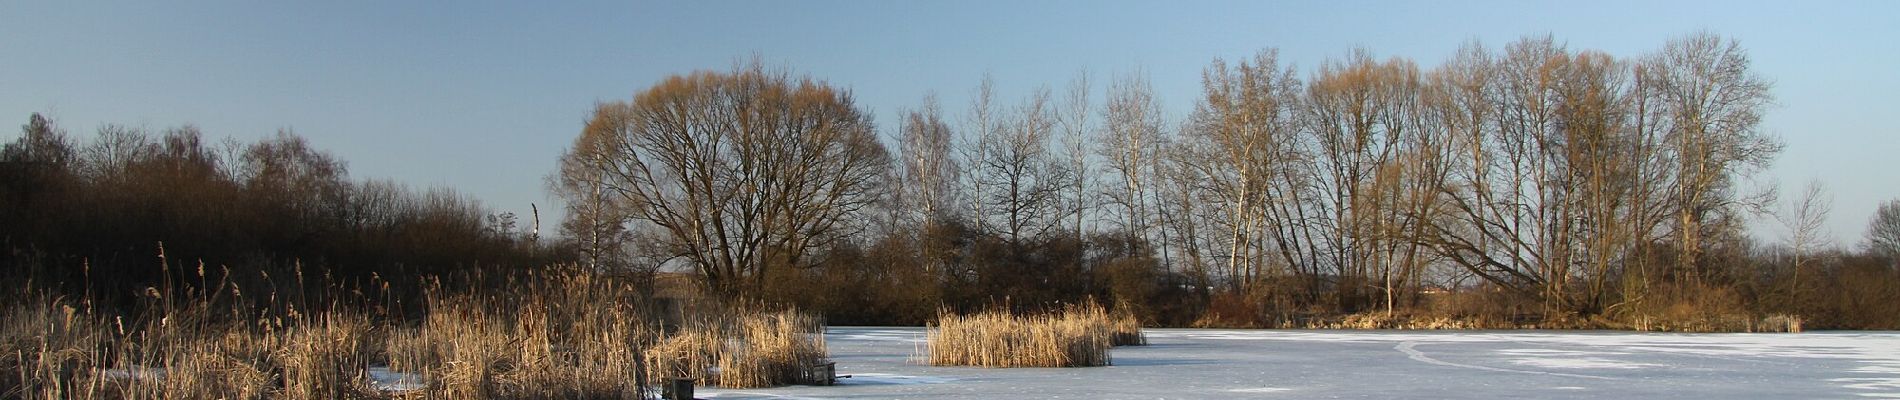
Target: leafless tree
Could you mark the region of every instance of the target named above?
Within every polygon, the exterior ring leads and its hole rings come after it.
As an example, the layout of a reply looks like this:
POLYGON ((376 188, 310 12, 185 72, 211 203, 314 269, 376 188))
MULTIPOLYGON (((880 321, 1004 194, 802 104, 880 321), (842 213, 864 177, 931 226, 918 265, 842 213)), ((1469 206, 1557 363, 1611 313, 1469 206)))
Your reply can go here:
POLYGON ((64 129, 58 128, 51 119, 37 113, 30 115, 28 123, 22 126, 22 136, 17 140, 0 147, 0 160, 11 162, 34 163, 65 166, 74 159, 75 153, 64 129))
POLYGON ((598 105, 591 127, 606 133, 602 145, 605 191, 629 213, 635 227, 652 227, 671 256, 685 260, 716 289, 731 296, 759 288, 773 268, 802 268, 818 263, 817 254, 866 228, 859 211, 876 201, 890 164, 889 156, 876 138, 869 117, 857 109, 849 93, 810 78, 793 78, 786 72, 769 71, 756 62, 729 72, 704 71, 670 78, 637 95, 633 102, 598 105))
POLYGON ((1639 68, 1657 119, 1663 125, 1676 166, 1671 209, 1675 218, 1674 234, 1678 251, 1677 267, 1686 270, 1692 278, 1701 275, 1698 258, 1705 248, 1702 238, 1710 233, 1706 222, 1719 213, 1741 207, 1759 207, 1766 198, 1762 196, 1744 196, 1737 193, 1735 177, 1764 167, 1781 148, 1780 143, 1758 129, 1763 113, 1772 100, 1769 83, 1751 70, 1749 57, 1738 41, 1703 32, 1672 40, 1659 52, 1645 59, 1639 68))
POLYGON ((581 134, 559 159, 557 175, 550 177, 549 187, 555 194, 565 200, 568 212, 561 226, 568 235, 584 241, 582 252, 590 269, 625 267, 621 263, 629 236, 626 225, 632 217, 624 207, 618 207, 625 202, 609 200, 608 157, 615 157, 613 143, 623 126, 632 116, 624 115, 632 110, 620 103, 596 104, 595 116, 585 126, 581 134))
POLYGON ((1792 278, 1789 284, 1789 294, 1792 304, 1799 308, 1801 301, 1801 272, 1819 247, 1828 240, 1824 225, 1832 207, 1832 200, 1819 180, 1811 180, 1805 186, 1798 198, 1774 216, 1787 232, 1784 239, 1792 257, 1792 278))
POLYGON ((1146 77, 1137 73, 1115 79, 1108 88, 1107 99, 1102 111, 1105 120, 1102 139, 1096 151, 1106 162, 1105 166, 1115 177, 1115 181, 1102 191, 1107 201, 1121 208, 1120 227, 1136 237, 1149 239, 1152 196, 1155 166, 1160 156, 1164 133, 1160 106, 1146 77))
POLYGON ((989 210, 990 214, 973 216, 984 221, 983 225, 999 227, 1004 237, 1012 243, 1020 243, 1025 239, 1039 236, 1063 224, 1061 192, 1070 182, 1065 165, 1049 151, 1049 144, 1057 124, 1050 102, 1048 89, 1037 91, 1015 109, 988 140, 978 141, 985 148, 975 152, 983 156, 975 164, 981 182, 973 200, 989 210))
POLYGON ((1547 311, 1600 311, 1606 306, 1609 278, 1626 265, 1643 259, 1632 254, 1655 239, 1667 214, 1659 199, 1672 182, 1658 125, 1644 119, 1647 87, 1630 79, 1629 65, 1595 52, 1571 53, 1546 36, 1514 42, 1499 56, 1472 44, 1433 74, 1431 102, 1455 149, 1446 149, 1447 154, 1462 153, 1443 192, 1450 218, 1422 218, 1431 228, 1417 236, 1447 259, 1488 281, 1544 300, 1547 311))
POLYGON ((1900 199, 1886 201, 1880 204, 1871 220, 1866 233, 1867 247, 1870 252, 1889 257, 1900 257, 1900 199))
POLYGON ((1245 292, 1264 275, 1262 260, 1265 253, 1258 245, 1265 227, 1294 225, 1269 224, 1265 219, 1270 201, 1300 201, 1297 197, 1267 195, 1270 185, 1285 174, 1290 165, 1297 161, 1297 122, 1299 81, 1291 67, 1281 68, 1276 50, 1264 50, 1251 59, 1232 66, 1218 59, 1203 71, 1203 97, 1192 113, 1187 143, 1176 155, 1186 158, 1176 164, 1191 170, 1180 178, 1196 180, 1217 203, 1225 215, 1221 223, 1227 233, 1225 277, 1233 291, 1245 292))
POLYGON ((902 193, 919 220, 928 223, 934 223, 949 217, 954 203, 958 174, 957 164, 952 156, 954 131, 942 118, 936 97, 932 95, 925 98, 922 108, 904 113, 899 146, 902 168, 902 193))
POLYGON ((1425 197, 1414 196, 1418 191, 1408 189, 1417 181, 1435 181, 1412 169, 1410 163, 1429 162, 1431 148, 1412 148, 1430 144, 1415 137, 1425 130, 1420 107, 1421 77, 1415 65, 1403 59, 1376 62, 1367 50, 1355 50, 1345 61, 1324 64, 1309 84, 1303 111, 1313 146, 1315 184, 1319 193, 1317 226, 1322 245, 1312 251, 1329 255, 1324 258, 1339 282, 1336 290, 1344 301, 1356 301, 1368 285, 1383 290, 1387 311, 1392 310, 1400 284, 1413 270, 1417 257, 1401 257, 1402 253, 1416 254, 1409 236, 1420 213, 1412 212, 1425 197))
POLYGON ((122 172, 145 153, 151 150, 149 135, 142 130, 119 125, 105 125, 98 130, 94 139, 79 151, 85 173, 90 179, 101 179, 122 172))
POLYGON ((988 203, 979 197, 989 192, 990 177, 987 169, 980 166, 990 157, 989 150, 995 146, 991 143, 1001 140, 1001 127, 997 120, 993 78, 987 73, 973 92, 959 137, 963 139, 959 146, 961 159, 958 164, 970 169, 963 174, 964 192, 972 197, 968 201, 970 217, 979 231, 988 231, 988 203))
POLYGON ((1094 177, 1089 158, 1091 140, 1095 139, 1089 118, 1092 111, 1089 98, 1091 90, 1088 71, 1083 70, 1070 83, 1058 111, 1058 124, 1061 130, 1062 158, 1067 162, 1065 169, 1070 182, 1066 187, 1068 205, 1065 212, 1070 213, 1074 223, 1071 229, 1076 236, 1081 237, 1085 231, 1083 225, 1089 212, 1094 206, 1092 199, 1095 197, 1088 187, 1094 177))

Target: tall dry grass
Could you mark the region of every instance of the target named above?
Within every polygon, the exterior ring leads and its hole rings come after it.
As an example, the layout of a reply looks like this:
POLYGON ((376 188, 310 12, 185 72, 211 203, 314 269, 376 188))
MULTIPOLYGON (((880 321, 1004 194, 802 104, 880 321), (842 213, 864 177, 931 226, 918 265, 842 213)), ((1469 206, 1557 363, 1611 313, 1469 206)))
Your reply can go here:
POLYGON ((1106 322, 1111 336, 1110 340, 1112 346, 1144 346, 1148 344, 1142 329, 1142 323, 1140 319, 1132 310, 1132 306, 1123 303, 1113 312, 1108 314, 1106 322))
POLYGON ((640 398, 645 374, 639 353, 658 333, 638 309, 638 293, 628 284, 585 273, 557 272, 531 276, 516 284, 518 296, 439 293, 441 288, 430 288, 428 313, 418 325, 395 326, 383 346, 392 370, 420 375, 425 383, 424 393, 431 398, 529 399, 538 398, 640 398))
POLYGON ((228 398, 233 399, 439 398, 450 399, 626 399, 650 397, 645 383, 671 374, 649 373, 647 362, 669 369, 678 363, 699 371, 716 371, 707 382, 740 388, 789 384, 799 368, 827 357, 817 319, 795 311, 700 315, 702 329, 668 333, 642 311, 640 292, 629 282, 574 269, 556 268, 516 278, 502 292, 470 293, 427 284, 423 313, 399 319, 374 311, 399 307, 350 306, 345 296, 376 297, 351 288, 327 287, 301 292, 323 292, 318 296, 242 293, 220 279, 202 279, 200 284, 150 289, 136 312, 120 313, 93 311, 88 301, 23 290, 0 299, 0 399, 228 398), (383 367, 413 379, 398 387, 379 382, 369 371, 383 367), (689 342, 711 349, 660 356, 689 342), (321 305, 292 299, 325 298, 321 305))
POLYGON ((1130 313, 1112 315, 1099 305, 1091 302, 1067 306, 1055 313, 1032 315, 1016 315, 1003 311, 993 310, 970 315, 959 315, 947 311, 940 311, 937 323, 928 329, 926 343, 928 364, 944 366, 1018 367, 1072 367, 1103 366, 1111 364, 1110 349, 1118 342, 1125 344, 1146 344, 1138 323, 1130 313))
POLYGON ((806 367, 827 361, 827 348, 822 336, 823 324, 814 316, 793 311, 758 311, 741 308, 721 314, 726 317, 697 320, 689 323, 678 332, 648 348, 645 355, 648 365, 653 367, 652 383, 671 378, 690 378, 709 384, 733 388, 754 388, 799 383, 806 367))

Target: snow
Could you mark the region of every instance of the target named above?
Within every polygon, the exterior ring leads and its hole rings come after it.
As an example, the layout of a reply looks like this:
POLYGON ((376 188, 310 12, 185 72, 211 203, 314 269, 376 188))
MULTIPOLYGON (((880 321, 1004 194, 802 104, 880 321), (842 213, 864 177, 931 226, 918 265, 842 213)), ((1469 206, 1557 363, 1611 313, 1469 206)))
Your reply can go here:
POLYGON ((858 373, 846 378, 847 384, 858 385, 873 385, 880 384, 897 385, 920 384, 937 384, 950 382, 955 380, 954 378, 900 375, 880 373, 858 373))
MULTIPOLYGON (((1900 398, 1900 332, 1831 332, 1788 334, 1672 334, 1584 331, 1347 331, 1148 329, 1151 346, 1115 348, 1112 366, 1091 368, 1016 368, 936 367, 919 364, 925 333, 922 328, 833 328, 825 336, 839 375, 851 375, 830 387, 800 386, 759 389, 698 388, 698 397, 728 399, 926 398, 969 399, 1016 398, 1151 399, 1250 398, 1900 398)), ((376 389, 395 392, 423 389, 422 377, 374 366, 366 372, 376 389)), ((160 379, 163 369, 138 367, 100 371, 108 379, 160 379)))
POLYGON ((1287 388, 1267 387, 1263 387, 1259 388, 1253 388, 1231 389, 1227 392, 1240 393, 1269 393, 1282 392, 1292 390, 1287 388))
POLYGON ((1148 329, 1151 346, 1115 348, 1110 367, 1001 369, 919 366, 924 329, 833 327, 826 338, 840 375, 854 375, 831 387, 798 386, 736 390, 700 387, 702 397, 728 399, 920 398, 978 399, 995 398, 1343 398, 1900 398, 1900 333, 1878 332, 1775 334, 1672 334, 1584 331, 1351 331, 1148 329))
MULTIPOLYGON (((366 370, 371 387, 384 392, 405 392, 425 389, 426 385, 421 375, 393 371, 386 367, 371 367, 366 370)), ((128 368, 119 368, 103 369, 99 372, 102 377, 109 379, 158 380, 164 378, 166 371, 162 368, 136 366, 128 368)))
POLYGON ((369 367, 367 371, 371 385, 379 391, 388 392, 403 392, 426 389, 425 380, 418 374, 395 372, 386 367, 369 367))
POLYGON ((1519 365, 1542 368, 1561 369, 1600 369, 1604 368, 1623 369, 1662 367, 1664 365, 1621 361, 1602 358, 1590 357, 1579 357, 1577 358, 1518 358, 1510 359, 1511 362, 1519 365))

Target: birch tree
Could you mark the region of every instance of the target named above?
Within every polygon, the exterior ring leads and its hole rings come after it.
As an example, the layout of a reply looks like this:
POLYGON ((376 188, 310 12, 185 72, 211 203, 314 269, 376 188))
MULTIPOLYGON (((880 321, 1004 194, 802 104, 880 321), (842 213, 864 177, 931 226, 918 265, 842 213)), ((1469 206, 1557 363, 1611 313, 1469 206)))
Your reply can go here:
POLYGON ((1136 73, 1119 78, 1111 83, 1102 112, 1104 119, 1103 137, 1096 151, 1106 162, 1105 167, 1114 177, 1114 181, 1103 190, 1106 200, 1120 209, 1119 227, 1137 238, 1148 240, 1151 226, 1153 179, 1164 135, 1160 106, 1146 77, 1136 73))

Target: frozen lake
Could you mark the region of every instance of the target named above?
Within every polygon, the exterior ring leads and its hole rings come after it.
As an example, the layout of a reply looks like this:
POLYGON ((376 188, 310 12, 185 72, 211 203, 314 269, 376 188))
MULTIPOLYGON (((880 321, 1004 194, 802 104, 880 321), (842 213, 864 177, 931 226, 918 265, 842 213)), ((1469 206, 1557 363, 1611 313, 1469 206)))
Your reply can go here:
POLYGON ((1150 346, 1115 348, 1111 367, 995 369, 921 366, 913 360, 922 352, 923 328, 833 328, 826 336, 840 375, 855 375, 838 386, 755 389, 698 388, 699 398, 1070 398, 1074 399, 1247 398, 1900 398, 1900 333, 1703 334, 1543 331, 1343 331, 1149 329, 1150 346))

